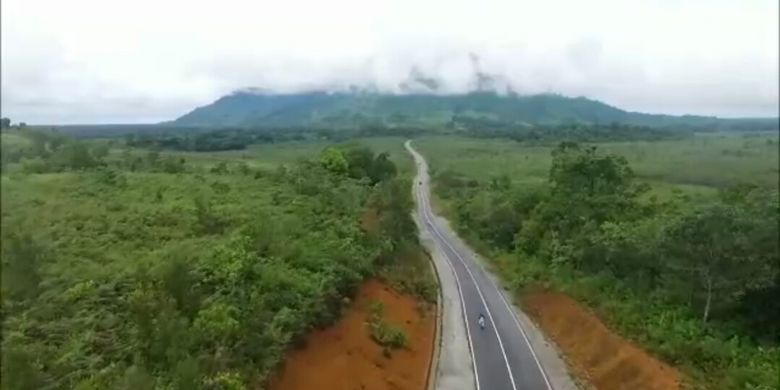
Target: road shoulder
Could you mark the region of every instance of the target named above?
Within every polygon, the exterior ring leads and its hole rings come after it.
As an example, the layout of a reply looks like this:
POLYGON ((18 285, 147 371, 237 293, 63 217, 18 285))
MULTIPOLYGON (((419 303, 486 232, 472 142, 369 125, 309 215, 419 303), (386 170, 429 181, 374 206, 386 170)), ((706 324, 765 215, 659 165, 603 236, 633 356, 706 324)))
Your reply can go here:
POLYGON ((417 194, 419 183, 427 181, 427 172, 418 171, 412 186, 413 196, 416 204, 413 216, 418 232, 419 241, 430 255, 439 283, 440 292, 439 315, 440 321, 439 344, 435 352, 439 354, 433 357, 434 363, 430 366, 436 372, 431 374, 433 378, 433 388, 440 390, 472 390, 476 387, 471 353, 464 321, 460 299, 455 278, 454 272, 447 262, 442 250, 431 236, 422 219, 417 194))
MULTIPOLYGON (((488 265, 482 257, 458 239, 452 240, 459 249, 471 255, 486 276, 499 287, 500 292, 511 306, 515 315, 525 332, 531 346, 541 363, 553 389, 558 390, 575 390, 587 386, 583 385, 578 386, 573 379, 565 362, 560 356, 564 356, 553 343, 544 334, 541 330, 516 304, 516 300, 494 273, 489 271, 488 265)), ((447 219, 435 215, 438 225, 446 230, 445 234, 451 237, 459 237, 451 227, 447 219)))

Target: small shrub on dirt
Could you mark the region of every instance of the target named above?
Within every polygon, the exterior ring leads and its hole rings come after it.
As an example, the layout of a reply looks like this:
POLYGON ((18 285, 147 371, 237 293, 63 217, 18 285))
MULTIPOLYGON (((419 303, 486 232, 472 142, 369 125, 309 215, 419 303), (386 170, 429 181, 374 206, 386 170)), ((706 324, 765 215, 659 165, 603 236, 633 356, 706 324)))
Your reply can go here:
POLYGON ((386 322, 384 318, 384 307, 381 302, 373 301, 369 303, 369 321, 367 323, 371 337, 376 343, 382 346, 386 348, 398 349, 408 347, 408 337, 402 328, 396 325, 386 322))

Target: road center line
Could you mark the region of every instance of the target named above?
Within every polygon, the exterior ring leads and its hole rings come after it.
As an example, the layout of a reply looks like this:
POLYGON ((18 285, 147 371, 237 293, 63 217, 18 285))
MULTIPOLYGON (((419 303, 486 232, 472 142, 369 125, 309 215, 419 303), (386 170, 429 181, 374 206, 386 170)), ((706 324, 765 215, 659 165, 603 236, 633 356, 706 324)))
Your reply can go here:
MULTIPOLYGON (((492 328, 497 338, 502 355, 505 362, 511 384, 513 389, 517 390, 512 370, 501 338, 496 326, 490 310, 487 304, 483 294, 476 280, 461 257, 447 240, 438 230, 434 224, 431 224, 432 231, 438 235, 441 240, 455 255, 463 264, 473 283, 488 316, 492 324, 492 328)), ((426 214, 426 218, 430 221, 430 217, 426 214)))
MULTIPOLYGON (((543 368, 540 361, 537 356, 533 347, 523 327, 520 323, 516 315, 501 291, 499 286, 495 285, 492 280, 489 280, 493 283, 497 290, 498 294, 503 302, 521 333, 534 359, 536 364, 542 375, 548 390, 553 390, 553 388, 544 369, 543 368)), ((486 271, 482 265, 475 261, 484 274, 486 271)))
MULTIPOLYGON (((431 218, 432 214, 427 200, 425 196, 421 197, 422 209, 424 217, 432 229, 428 229, 438 235, 443 244, 447 246, 463 264, 469 274, 472 281, 489 318, 492 324, 492 328, 497 338, 502 355, 506 365, 511 385, 513 390, 517 390, 512 370, 501 338, 496 326, 490 310, 476 280, 463 260, 457 252, 447 240, 437 229, 431 218)), ((475 378, 477 377, 476 362, 475 355, 472 350, 473 363, 475 368, 475 378)), ((468 317, 465 311, 465 304, 461 293, 461 299, 464 309, 464 317, 468 317)), ((468 322, 468 318, 463 318, 466 322, 468 332, 469 327, 468 322)), ((451 261, 445 250, 445 255, 449 261, 451 261)), ((479 389, 479 382, 477 379, 477 386, 479 389)), ((422 194, 418 190, 418 196, 422 194)), ((419 155, 415 157, 423 158, 419 155)), ((457 271, 455 274, 457 279, 457 271)), ((411 146, 407 144, 408 148, 411 146)), ((460 286, 459 282, 456 283, 460 286)))
MULTIPOLYGON (((451 250, 466 269, 470 276, 491 321, 498 340, 509 373, 513 388, 516 388, 511 368, 500 335, 495 327, 495 323, 479 286, 470 268, 461 255, 436 227, 431 221, 432 213, 426 198, 425 200, 418 190, 417 194, 420 199, 425 201, 422 209, 425 218, 433 231, 441 240, 451 250)), ((548 390, 553 390, 546 373, 543 368, 526 333, 506 299, 492 279, 488 278, 489 282, 493 285, 505 306, 521 333, 526 344, 527 345, 544 380, 548 390)), ((415 157, 415 160, 420 159, 424 162, 424 158, 411 147, 411 141, 407 141, 406 146, 415 157)), ((484 274, 485 271, 481 264, 476 264, 484 274)), ((419 169, 422 165, 418 164, 418 178, 420 175, 419 169)), ((468 331, 468 320, 466 322, 468 331)), ((476 364, 475 366, 475 376, 476 374, 476 364)), ((449 256, 445 255, 449 260, 449 256)), ((418 184, 418 189, 421 189, 418 184)), ((469 253, 470 257, 473 254, 469 253)), ((466 314, 464 309, 464 315, 466 314)))
MULTIPOLYGON (((467 311, 464 300, 461 285, 455 269, 445 251, 443 251, 443 254, 447 260, 447 264, 453 274, 455 279, 462 310, 464 315, 462 316, 466 329, 470 353, 472 358, 471 360, 474 373, 476 389, 480 390, 479 378, 471 335, 469 323, 466 315, 467 311)), ((421 190, 418 185, 418 190, 416 193, 419 200, 422 201, 421 190)), ((424 223, 430 223, 423 211, 424 223)))

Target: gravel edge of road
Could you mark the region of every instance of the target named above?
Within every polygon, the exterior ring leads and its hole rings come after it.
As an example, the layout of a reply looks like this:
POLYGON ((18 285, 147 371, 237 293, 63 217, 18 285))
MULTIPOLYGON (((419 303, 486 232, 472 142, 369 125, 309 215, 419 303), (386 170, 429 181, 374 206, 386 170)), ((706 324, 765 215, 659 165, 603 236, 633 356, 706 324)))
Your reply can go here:
MULTIPOLYGON (((436 389, 438 366, 441 348, 442 318, 443 311, 442 308, 442 301, 443 299, 441 285, 441 280, 435 265, 431 254, 424 247, 424 250, 430 262, 429 264, 434 276, 435 276, 438 289, 436 301, 435 322, 434 337, 432 341, 433 345, 432 354, 429 360, 428 371, 426 381, 426 390, 434 390, 436 389)), ((413 220, 415 217, 414 213, 412 213, 413 220)))

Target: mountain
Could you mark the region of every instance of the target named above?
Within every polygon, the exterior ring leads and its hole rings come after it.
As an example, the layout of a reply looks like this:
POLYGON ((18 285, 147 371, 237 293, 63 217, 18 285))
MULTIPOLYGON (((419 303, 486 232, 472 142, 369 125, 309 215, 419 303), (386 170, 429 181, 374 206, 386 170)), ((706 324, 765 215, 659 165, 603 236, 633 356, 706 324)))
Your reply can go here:
MULTIPOLYGON (((402 126, 456 126, 462 122, 482 121, 517 126, 551 125, 576 123, 587 124, 614 122, 659 127, 671 127, 678 126, 723 129, 727 128, 750 129, 777 128, 777 118, 722 119, 714 117, 657 115, 625 111, 598 101, 582 97, 568 97, 556 94, 520 95, 511 92, 504 94, 480 91, 464 94, 439 94, 435 92, 435 82, 421 77, 405 87, 414 90, 427 89, 429 92, 414 92, 403 94, 388 94, 354 89, 344 92, 326 92, 320 91, 290 94, 277 94, 254 90, 238 91, 220 98, 211 104, 197 108, 169 123, 177 126, 294 127, 306 126, 319 127, 354 127, 367 125, 402 126)), ((485 78, 478 81, 492 88, 496 80, 485 78)))

